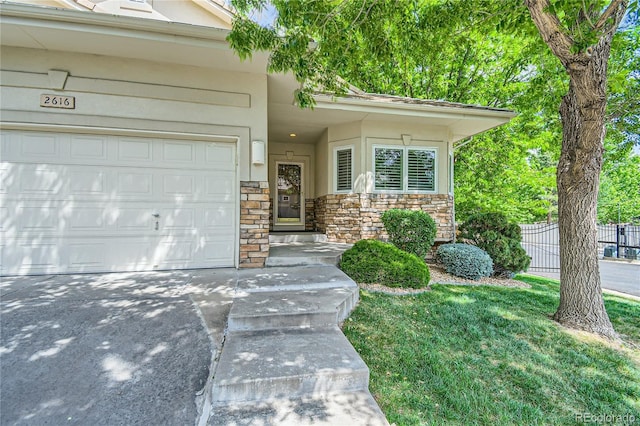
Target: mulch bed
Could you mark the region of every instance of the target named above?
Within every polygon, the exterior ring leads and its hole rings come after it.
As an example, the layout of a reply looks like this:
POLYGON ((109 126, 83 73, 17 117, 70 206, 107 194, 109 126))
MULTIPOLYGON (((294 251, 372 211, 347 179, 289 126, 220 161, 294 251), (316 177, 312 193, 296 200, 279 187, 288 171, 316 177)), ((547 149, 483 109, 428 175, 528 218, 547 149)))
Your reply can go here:
MULTIPOLYGON (((530 288, 529 284, 517 280, 506 278, 488 277, 484 277, 478 280, 472 280, 459 277, 449 274, 440 265, 434 264, 428 264, 431 277, 429 285, 434 284, 464 285, 477 286, 494 286, 524 288, 530 288)), ((402 288, 394 288, 385 286, 378 284, 359 284, 360 287, 368 291, 399 295, 414 295, 430 291, 429 287, 420 289, 402 288)))

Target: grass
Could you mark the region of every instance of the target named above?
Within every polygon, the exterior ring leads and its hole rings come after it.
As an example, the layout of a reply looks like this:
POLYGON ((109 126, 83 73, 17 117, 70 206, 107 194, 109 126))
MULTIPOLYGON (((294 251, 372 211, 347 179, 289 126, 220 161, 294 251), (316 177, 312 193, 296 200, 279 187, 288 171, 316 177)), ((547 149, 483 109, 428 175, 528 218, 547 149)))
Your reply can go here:
POLYGON ((568 332, 550 319, 558 304, 558 281, 522 276, 521 280, 532 284, 530 289, 472 286, 434 285, 432 291, 413 296, 396 296, 362 291, 360 304, 344 325, 344 332, 371 369, 371 391, 390 422, 398 425, 455 424, 577 424, 575 414, 633 415, 640 422, 640 303, 619 297, 605 296, 607 310, 616 329, 627 343, 618 345, 584 334, 568 332))

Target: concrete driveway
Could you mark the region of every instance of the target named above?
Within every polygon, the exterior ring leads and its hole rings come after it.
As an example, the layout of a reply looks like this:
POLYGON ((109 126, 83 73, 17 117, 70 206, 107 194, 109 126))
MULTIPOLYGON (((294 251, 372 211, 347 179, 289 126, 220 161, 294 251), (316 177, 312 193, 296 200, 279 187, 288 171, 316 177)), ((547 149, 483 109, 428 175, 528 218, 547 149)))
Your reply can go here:
POLYGON ((0 425, 79 424, 112 425, 153 424, 182 425, 195 424, 199 414, 202 392, 208 379, 214 353, 218 349, 231 302, 235 271, 195 271, 19 277, 0 277, 0 425))

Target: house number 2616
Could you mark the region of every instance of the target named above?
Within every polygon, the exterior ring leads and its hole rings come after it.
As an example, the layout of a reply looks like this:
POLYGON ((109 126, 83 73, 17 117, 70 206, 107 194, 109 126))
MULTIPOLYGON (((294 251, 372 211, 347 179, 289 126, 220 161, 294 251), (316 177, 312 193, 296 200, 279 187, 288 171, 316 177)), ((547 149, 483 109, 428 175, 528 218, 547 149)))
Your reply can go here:
POLYGON ((60 108, 71 109, 75 109, 75 97, 69 96, 63 96, 46 94, 42 94, 40 98, 40 107, 60 108))

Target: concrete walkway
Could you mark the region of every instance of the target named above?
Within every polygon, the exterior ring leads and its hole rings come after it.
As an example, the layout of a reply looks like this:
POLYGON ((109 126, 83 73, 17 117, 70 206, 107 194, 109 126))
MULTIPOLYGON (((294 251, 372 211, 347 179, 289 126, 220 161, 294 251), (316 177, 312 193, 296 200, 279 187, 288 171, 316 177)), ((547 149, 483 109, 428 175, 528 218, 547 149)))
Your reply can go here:
POLYGON ((237 284, 223 349, 214 374, 209 398, 210 408, 206 422, 200 424, 213 425, 388 425, 387 421, 368 391, 369 370, 338 327, 356 305, 359 295, 357 285, 335 266, 316 265, 310 266, 269 268, 261 270, 237 270, 237 284))
POLYGON ((69 424, 332 425, 387 425, 386 419, 369 393, 369 370, 337 326, 354 309, 359 296, 357 285, 333 265, 320 265, 249 270, 222 269, 139 273, 71 275, 0 278, 0 316, 2 332, 0 342, 0 424, 69 424))

